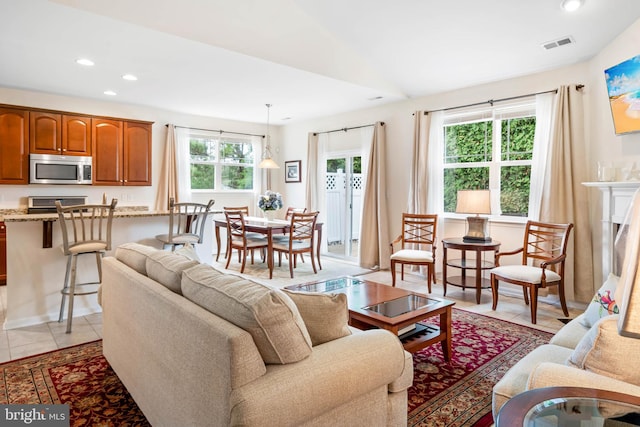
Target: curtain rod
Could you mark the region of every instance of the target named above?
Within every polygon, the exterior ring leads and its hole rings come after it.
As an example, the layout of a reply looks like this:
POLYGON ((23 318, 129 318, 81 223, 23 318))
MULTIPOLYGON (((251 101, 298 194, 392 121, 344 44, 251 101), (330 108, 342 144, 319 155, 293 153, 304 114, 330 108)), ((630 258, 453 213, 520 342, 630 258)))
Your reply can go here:
MULTIPOLYGON (((174 127, 178 128, 182 128, 195 130, 213 132, 217 132, 221 134, 224 133, 240 135, 251 136, 255 136, 263 138, 266 136, 264 135, 255 134, 236 132, 220 130, 216 130, 200 128, 195 128, 191 127, 174 125, 174 127)), ((169 127, 169 123, 164 126, 169 127)))
MULTIPOLYGON (((342 131, 346 132, 349 130, 357 129, 362 128, 375 126, 375 123, 371 124, 363 125, 360 126, 348 127, 343 128, 320 132, 314 132, 314 135, 324 134, 338 132, 342 131)), ((380 122, 382 123, 380 124, 384 126, 384 122, 380 122)))
MULTIPOLYGON (((499 102, 508 101, 532 96, 537 95, 549 93, 557 93, 557 89, 533 93, 522 95, 497 99, 494 100, 492 99, 486 101, 480 102, 457 106, 439 109, 427 111, 423 111, 426 116, 429 112, 443 111, 447 111, 464 108, 482 105, 487 104, 493 105, 494 103, 499 102)), ((582 84, 576 84, 576 90, 581 90, 585 86, 582 84)))

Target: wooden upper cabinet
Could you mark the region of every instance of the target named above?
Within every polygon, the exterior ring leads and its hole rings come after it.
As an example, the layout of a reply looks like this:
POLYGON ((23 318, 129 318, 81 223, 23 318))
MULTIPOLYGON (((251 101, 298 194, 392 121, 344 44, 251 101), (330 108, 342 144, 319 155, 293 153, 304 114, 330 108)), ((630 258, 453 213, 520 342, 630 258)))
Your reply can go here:
POLYGON ((30 153, 81 156, 91 156, 91 117, 71 115, 67 115, 45 112, 31 111, 30 116, 30 153))
POLYGON ((91 156, 92 152, 92 117, 69 115, 62 115, 62 139, 63 141, 62 154, 66 155, 91 156))
POLYGON ((29 115, 29 149, 30 153, 47 154, 61 154, 62 150, 62 115, 45 112, 31 111, 29 115))
POLYGON ((28 184, 28 159, 29 137, 29 112, 26 110, 7 108, 0 108, 0 184, 28 184))
POLYGON ((137 186, 151 185, 152 181, 151 173, 152 157, 152 136, 152 125, 148 123, 128 122, 124 122, 123 156, 124 174, 124 185, 137 186))
POLYGON ((93 163, 93 185, 123 185, 123 122, 118 120, 94 118, 92 121, 92 141, 93 163))

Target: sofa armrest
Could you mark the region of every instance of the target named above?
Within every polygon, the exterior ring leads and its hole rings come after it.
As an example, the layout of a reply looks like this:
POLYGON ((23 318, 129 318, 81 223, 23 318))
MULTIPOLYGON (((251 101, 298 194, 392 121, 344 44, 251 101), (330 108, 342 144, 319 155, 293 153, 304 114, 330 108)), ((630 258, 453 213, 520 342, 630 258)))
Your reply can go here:
POLYGON ((390 384, 394 383, 399 392, 402 386, 408 386, 407 381, 394 382, 401 378, 412 378, 413 372, 412 360, 407 364, 406 354, 398 338, 389 332, 382 330, 369 330, 355 333, 314 347, 311 356, 299 362, 285 365, 267 365, 267 374, 232 392, 232 406, 231 425, 300 425, 348 402, 360 396, 379 390, 378 395, 385 399, 379 403, 386 407, 390 384))
POLYGON ((555 386, 581 387, 594 388, 640 396, 640 386, 638 386, 591 372, 568 366, 555 363, 543 362, 536 366, 530 375, 527 384, 527 389, 541 388, 555 386))

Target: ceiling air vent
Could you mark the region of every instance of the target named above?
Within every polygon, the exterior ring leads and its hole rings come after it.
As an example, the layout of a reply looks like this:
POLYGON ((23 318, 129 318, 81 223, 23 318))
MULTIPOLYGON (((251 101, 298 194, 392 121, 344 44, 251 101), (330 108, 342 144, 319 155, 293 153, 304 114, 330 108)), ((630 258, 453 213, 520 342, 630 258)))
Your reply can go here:
POLYGON ((567 36, 562 38, 547 42, 543 43, 542 46, 545 50, 548 50, 562 46, 575 43, 575 42, 571 36, 567 36))

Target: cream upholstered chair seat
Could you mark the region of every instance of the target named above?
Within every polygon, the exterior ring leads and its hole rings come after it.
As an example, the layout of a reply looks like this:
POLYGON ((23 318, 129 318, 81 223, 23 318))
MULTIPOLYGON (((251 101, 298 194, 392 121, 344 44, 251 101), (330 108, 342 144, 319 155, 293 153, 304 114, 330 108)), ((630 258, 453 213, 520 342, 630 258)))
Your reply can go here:
POLYGON ((410 249, 402 249, 392 254, 390 259, 395 261, 418 262, 433 262, 433 252, 429 251, 410 249))
MULTIPOLYGON (((90 242, 88 243, 82 243, 72 247, 68 248, 68 253, 73 254, 81 254, 85 253, 105 251, 108 249, 106 242, 90 242)), ((66 249, 62 248, 63 252, 66 249)))
MULTIPOLYGON (((310 241, 293 241, 291 247, 292 251, 298 251, 306 249, 309 249, 311 245, 310 241)), ((288 252, 289 248, 289 243, 288 238, 287 240, 282 242, 283 243, 279 243, 273 242, 273 249, 285 252, 288 252)))
MULTIPOLYGON (((492 272, 504 278, 513 280, 524 281, 531 283, 541 284, 542 276, 543 269, 538 267, 517 265, 509 265, 493 268, 492 272)), ((561 276, 552 270, 545 270, 546 280, 552 282, 561 280, 561 276)))

